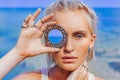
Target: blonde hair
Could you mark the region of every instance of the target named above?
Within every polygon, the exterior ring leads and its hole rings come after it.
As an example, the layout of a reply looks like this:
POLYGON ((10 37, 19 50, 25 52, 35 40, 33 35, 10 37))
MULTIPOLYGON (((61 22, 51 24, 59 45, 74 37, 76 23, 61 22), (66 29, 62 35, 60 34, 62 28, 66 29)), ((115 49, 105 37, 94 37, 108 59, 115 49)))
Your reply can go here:
POLYGON ((94 10, 93 10, 82 2, 81 2, 77 0, 58 0, 46 8, 45 13, 45 15, 47 15, 51 13, 54 13, 56 11, 60 11, 61 12, 67 10, 72 10, 72 11, 77 9, 78 10, 82 10, 86 12, 86 15, 85 16, 87 17, 88 21, 89 22, 91 27, 90 28, 92 33, 95 33, 96 32, 97 20, 97 16, 94 10))
MULTIPOLYGON (((54 13, 56 11, 60 11, 60 12, 68 10, 73 10, 71 11, 78 10, 82 10, 86 12, 85 17, 87 18, 90 25, 91 34, 92 33, 96 33, 97 20, 97 16, 94 10, 93 10, 82 2, 81 2, 77 0, 57 0, 57 1, 53 3, 49 6, 47 7, 45 11, 45 15, 47 15, 51 13, 54 13)), ((91 60, 93 57, 93 47, 90 52, 87 60, 91 60)))

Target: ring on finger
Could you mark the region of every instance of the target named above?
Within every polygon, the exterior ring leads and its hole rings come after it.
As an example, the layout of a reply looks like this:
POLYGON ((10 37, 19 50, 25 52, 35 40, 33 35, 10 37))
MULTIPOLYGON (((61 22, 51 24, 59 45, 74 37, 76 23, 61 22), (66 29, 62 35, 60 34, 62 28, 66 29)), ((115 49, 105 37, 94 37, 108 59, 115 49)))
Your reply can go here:
POLYGON ((37 28, 36 24, 35 26, 34 24, 33 27, 37 28))
POLYGON ((42 18, 41 21, 43 24, 45 22, 44 18, 42 18))
POLYGON ((22 28, 26 28, 28 27, 22 26, 20 27, 22 28))
POLYGON ((43 23, 45 24, 41 25, 41 27, 38 29, 42 29, 42 26, 45 26, 45 27, 49 25, 47 23, 43 23))
POLYGON ((25 23, 29 23, 25 20, 24 21, 25 23))
POLYGON ((45 31, 41 30, 40 30, 43 34, 45 31))

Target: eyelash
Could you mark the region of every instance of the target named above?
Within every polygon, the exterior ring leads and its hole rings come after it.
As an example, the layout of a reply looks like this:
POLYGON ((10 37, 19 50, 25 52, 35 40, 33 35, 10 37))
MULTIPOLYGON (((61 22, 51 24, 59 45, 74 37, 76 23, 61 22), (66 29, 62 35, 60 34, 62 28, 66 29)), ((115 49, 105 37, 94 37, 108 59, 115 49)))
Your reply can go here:
POLYGON ((81 38, 85 36, 82 34, 76 34, 75 37, 77 38, 81 38))

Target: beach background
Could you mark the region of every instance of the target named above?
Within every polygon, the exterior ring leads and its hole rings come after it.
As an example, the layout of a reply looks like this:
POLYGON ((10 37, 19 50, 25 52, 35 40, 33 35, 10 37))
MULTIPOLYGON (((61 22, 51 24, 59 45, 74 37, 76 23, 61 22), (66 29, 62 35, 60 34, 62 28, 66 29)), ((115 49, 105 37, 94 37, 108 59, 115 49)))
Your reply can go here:
MULTIPOLYGON (((89 71, 91 72, 97 76, 102 77, 108 80, 120 80, 120 8, 112 8, 100 7, 98 8, 93 8, 96 12, 98 16, 99 20, 99 23, 97 29, 97 38, 95 48, 95 56, 93 60, 88 63, 89 65, 89 71)), ((12 49, 15 45, 19 36, 21 30, 21 26, 23 21, 27 16, 28 14, 32 14, 37 8, 15 8, 17 7, 12 8, 6 7, 8 8, 0 8, 0 58, 4 56, 8 51, 12 49)), ((47 65, 46 59, 46 55, 41 55, 39 56, 27 59, 19 64, 7 75, 5 77, 3 80, 10 80, 15 76, 21 73, 28 71, 36 70, 42 68, 47 65)), ((42 7, 42 11, 40 15, 37 20, 42 17, 45 9, 45 7, 42 7)))

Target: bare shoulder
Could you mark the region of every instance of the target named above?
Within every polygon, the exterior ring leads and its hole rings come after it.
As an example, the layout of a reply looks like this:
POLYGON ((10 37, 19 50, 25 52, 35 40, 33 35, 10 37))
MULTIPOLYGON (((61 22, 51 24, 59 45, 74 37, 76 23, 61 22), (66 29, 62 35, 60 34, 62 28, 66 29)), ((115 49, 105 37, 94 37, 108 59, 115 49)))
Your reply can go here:
POLYGON ((33 71, 31 72, 26 72, 17 76, 11 80, 41 80, 41 77, 42 75, 40 71, 33 71))
POLYGON ((100 78, 95 76, 95 80, 104 80, 106 79, 100 78))

